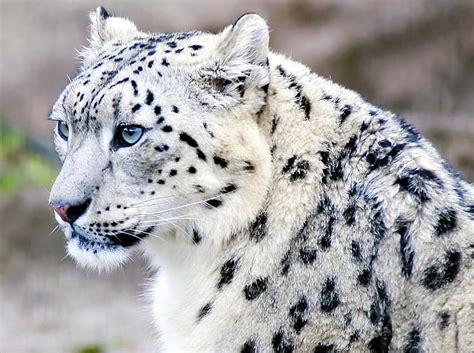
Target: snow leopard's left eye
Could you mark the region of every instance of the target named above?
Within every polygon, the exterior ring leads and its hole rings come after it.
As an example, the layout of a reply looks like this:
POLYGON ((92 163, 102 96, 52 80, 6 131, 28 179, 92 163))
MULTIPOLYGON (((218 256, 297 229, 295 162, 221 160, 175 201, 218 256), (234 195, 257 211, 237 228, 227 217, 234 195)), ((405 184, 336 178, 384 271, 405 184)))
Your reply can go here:
POLYGON ((67 141, 69 136, 69 128, 66 122, 62 121, 58 121, 57 126, 57 130, 58 134, 63 140, 67 141))
POLYGON ((137 143, 143 135, 144 128, 138 125, 120 125, 117 129, 114 139, 114 141, 118 147, 128 147, 133 145, 137 143))

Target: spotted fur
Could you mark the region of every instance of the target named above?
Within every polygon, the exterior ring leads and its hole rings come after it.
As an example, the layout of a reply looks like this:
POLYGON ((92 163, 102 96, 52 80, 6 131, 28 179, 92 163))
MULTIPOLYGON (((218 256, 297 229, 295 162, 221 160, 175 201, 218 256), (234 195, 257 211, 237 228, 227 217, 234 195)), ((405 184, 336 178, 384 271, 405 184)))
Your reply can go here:
POLYGON ((160 333, 162 351, 269 352, 389 352, 468 351, 474 346, 473 319, 474 189, 446 164, 428 141, 400 117, 367 103, 359 95, 309 71, 305 66, 268 50, 268 27, 258 15, 245 15, 218 34, 197 32, 152 34, 141 33, 129 20, 111 16, 101 7, 92 16, 90 47, 84 52, 80 71, 59 97, 50 117, 69 125, 68 141, 56 134, 56 144, 63 166, 49 196, 51 205, 73 205, 75 220, 67 224, 57 217, 67 236, 69 252, 81 265, 109 270, 126 261, 134 250, 140 250, 158 271, 152 289, 153 319, 160 333), (125 147, 117 141, 117 131, 122 125, 143 127, 143 134, 136 145, 125 147))

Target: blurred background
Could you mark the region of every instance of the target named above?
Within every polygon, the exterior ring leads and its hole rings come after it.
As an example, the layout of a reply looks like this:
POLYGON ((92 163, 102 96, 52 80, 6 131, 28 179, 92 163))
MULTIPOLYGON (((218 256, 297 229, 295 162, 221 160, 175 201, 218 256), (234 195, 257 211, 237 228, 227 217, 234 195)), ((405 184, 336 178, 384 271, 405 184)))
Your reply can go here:
POLYGON ((474 182, 474 1, 438 0, 386 0, 250 1, 246 0, 182 1, 15 1, 0 0, 0 352, 61 352, 84 353, 119 352, 151 352, 152 330, 144 291, 147 275, 144 264, 138 260, 119 273, 100 275, 79 270, 65 255, 63 235, 56 231, 52 213, 47 207, 48 190, 59 168, 51 141, 53 125, 45 119, 49 109, 77 67, 77 50, 87 44, 88 13, 101 4, 112 13, 132 19, 141 30, 157 32, 199 30, 217 31, 246 12, 258 12, 266 18, 271 29, 271 47, 307 65, 316 72, 359 92, 371 102, 402 114, 431 140, 445 158, 460 171, 468 181, 474 182))

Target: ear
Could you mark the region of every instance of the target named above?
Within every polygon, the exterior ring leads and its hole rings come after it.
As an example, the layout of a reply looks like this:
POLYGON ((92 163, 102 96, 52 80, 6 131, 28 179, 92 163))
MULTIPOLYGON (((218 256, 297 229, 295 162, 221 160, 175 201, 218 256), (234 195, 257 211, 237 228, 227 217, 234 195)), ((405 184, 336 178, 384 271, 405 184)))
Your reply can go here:
POLYGON ((269 45, 269 30, 263 18, 256 14, 243 14, 230 28, 223 30, 224 38, 220 45, 220 49, 227 63, 232 64, 232 62, 243 63, 254 65, 260 65, 265 63, 267 58, 269 45))
POLYGON ((138 31, 135 25, 129 20, 122 18, 110 16, 106 9, 102 7, 98 7, 95 12, 91 13, 90 18, 91 22, 90 27, 90 49, 95 50, 99 50, 107 41, 122 40, 130 40, 143 33, 138 31))
POLYGON ((218 56, 216 73, 220 80, 228 87, 230 83, 234 83, 233 87, 237 87, 242 93, 242 88, 247 88, 250 86, 257 86, 261 87, 268 84, 268 77, 267 58, 269 50, 269 30, 263 18, 256 14, 245 14, 238 19, 233 25, 228 27, 222 31, 220 35, 222 38, 217 47, 217 54, 218 56))

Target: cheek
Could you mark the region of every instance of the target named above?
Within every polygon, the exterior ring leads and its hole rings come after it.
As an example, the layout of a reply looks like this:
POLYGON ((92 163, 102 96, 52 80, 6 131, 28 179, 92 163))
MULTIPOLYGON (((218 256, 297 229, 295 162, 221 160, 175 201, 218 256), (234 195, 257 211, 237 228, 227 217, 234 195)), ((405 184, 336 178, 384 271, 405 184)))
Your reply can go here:
POLYGON ((55 138, 55 150, 58 155, 61 162, 62 163, 63 163, 66 156, 67 150, 67 142, 58 139, 60 138, 56 137, 55 138))
POLYGON ((141 183, 145 183, 150 177, 158 174, 158 171, 162 169, 166 163, 165 155, 158 153, 150 146, 136 146, 138 147, 128 151, 117 151, 112 157, 113 161, 113 165, 111 173, 118 178, 123 178, 141 183))

